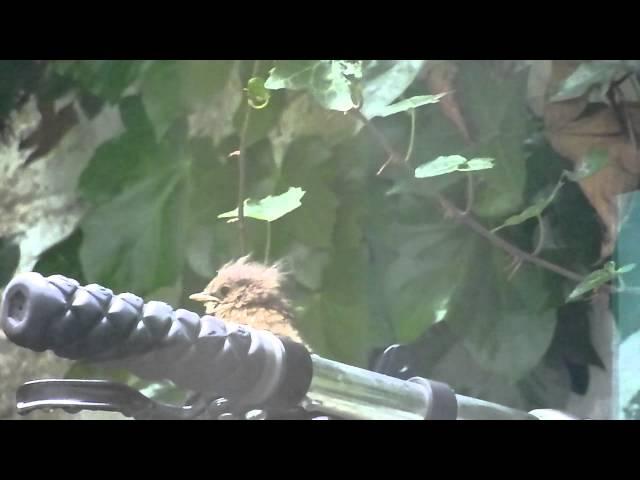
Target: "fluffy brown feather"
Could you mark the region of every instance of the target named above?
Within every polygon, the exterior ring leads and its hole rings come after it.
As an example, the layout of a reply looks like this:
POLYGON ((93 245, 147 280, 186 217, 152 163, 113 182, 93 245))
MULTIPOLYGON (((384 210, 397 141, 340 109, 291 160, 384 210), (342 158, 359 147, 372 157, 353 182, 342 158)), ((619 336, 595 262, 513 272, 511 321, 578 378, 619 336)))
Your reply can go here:
POLYGON ((213 278, 201 293, 193 294, 190 298, 204 303, 206 313, 217 316, 227 322, 248 325, 254 328, 268 330, 277 335, 285 336, 302 343, 299 333, 293 326, 293 317, 290 302, 283 293, 282 288, 285 275, 279 264, 269 266, 256 262, 250 261, 249 257, 243 257, 237 260, 227 263, 218 270, 218 274, 213 278))

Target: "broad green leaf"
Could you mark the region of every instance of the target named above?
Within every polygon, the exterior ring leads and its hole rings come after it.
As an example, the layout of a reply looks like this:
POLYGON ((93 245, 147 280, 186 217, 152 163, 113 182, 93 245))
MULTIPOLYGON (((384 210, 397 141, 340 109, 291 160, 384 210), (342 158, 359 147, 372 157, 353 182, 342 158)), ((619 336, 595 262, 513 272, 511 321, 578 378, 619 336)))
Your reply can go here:
POLYGON ((321 248, 328 248, 332 245, 336 213, 339 202, 335 192, 330 188, 337 174, 336 164, 330 162, 332 152, 326 143, 319 138, 311 137, 298 137, 288 147, 281 169, 281 174, 278 185, 279 190, 285 188, 289 185, 296 185, 300 187, 306 192, 302 207, 293 212, 280 221, 274 232, 274 239, 278 238, 281 243, 289 243, 294 239, 308 247, 321 248))
POLYGON ((588 92, 591 88, 599 84, 608 83, 615 79, 619 78, 629 71, 635 70, 617 63, 611 63, 599 61, 590 61, 581 64, 569 77, 564 80, 558 89, 557 93, 551 97, 551 101, 555 102, 567 100, 581 96, 588 92))
MULTIPOLYGON (((371 322, 367 304, 367 267, 365 251, 361 248, 351 248, 336 240, 329 264, 325 269, 322 290, 313 296, 307 309, 301 317, 300 324, 303 335, 308 338, 312 348, 320 354, 335 360, 357 366, 366 367, 367 358, 370 348, 371 322)), ((340 230, 350 221, 346 215, 338 219, 337 238, 341 236, 340 230)))
POLYGON ((179 71, 180 79, 175 88, 180 88, 180 92, 186 103, 193 108, 204 104, 208 104, 211 98, 220 94, 228 83, 235 61, 225 60, 181 60, 179 66, 179 71))
POLYGON ((512 381, 523 379, 540 361, 549 347, 556 327, 556 310, 549 305, 550 290, 556 287, 546 271, 529 265, 522 265, 516 274, 509 280, 504 270, 512 260, 501 251, 486 243, 478 243, 464 286, 452 298, 447 320, 455 331, 464 338, 464 344, 471 354, 483 367, 512 381))
POLYGON ((161 287, 173 285, 182 270, 184 251, 184 237, 187 200, 184 165, 177 165, 173 168, 166 168, 130 187, 114 198, 101 204, 86 217, 81 224, 83 238, 80 250, 80 261, 87 280, 104 285, 116 291, 131 291, 143 296, 161 287))
POLYGON ((459 167, 463 165, 467 162, 466 158, 459 155, 453 155, 449 156, 442 156, 435 159, 420 166, 415 169, 415 178, 425 178, 437 176, 458 171, 459 167))
POLYGON ((328 251, 323 249, 322 250, 311 248, 301 243, 295 243, 289 250, 290 252, 289 257, 292 268, 292 274, 296 281, 303 285, 307 288, 313 290, 319 290, 322 285, 324 275, 324 271, 328 264, 330 257, 328 251))
POLYGON ((286 61, 277 61, 264 86, 268 89, 276 90, 280 89, 301 90, 307 90, 323 106, 328 109, 342 111, 349 111, 354 105, 351 93, 351 81, 346 77, 352 75, 353 69, 342 61, 330 60, 313 61, 305 60, 290 60, 286 61))
POLYGON ((454 153, 463 154, 468 158, 496 158, 494 167, 478 173, 479 182, 474 197, 473 210, 478 216, 493 218, 509 215, 515 213, 522 208, 526 183, 526 160, 527 154, 524 148, 524 141, 529 137, 531 121, 526 99, 527 71, 506 74, 499 72, 491 62, 473 61, 458 62, 459 69, 456 79, 456 91, 461 93, 457 98, 464 115, 464 119, 475 143, 470 149, 464 152, 460 149, 454 153))
POLYGON ((628 273, 635 268, 635 264, 628 264, 616 270, 614 262, 607 262, 603 268, 590 273, 578 284, 570 294, 567 299, 568 302, 576 300, 586 293, 598 288, 612 280, 620 274, 628 273))
MULTIPOLYGON (((288 191, 280 195, 267 197, 257 201, 245 200, 244 205, 244 215, 247 217, 265 221, 272 222, 280 218, 301 206, 301 198, 305 195, 305 191, 297 187, 290 187, 288 191)), ((237 208, 232 211, 226 212, 218 215, 218 218, 237 218, 238 214, 237 208)))
MULTIPOLYGON (((278 119, 276 126, 270 130, 269 135, 273 148, 276 165, 280 168, 291 144, 297 139, 307 137, 317 137, 322 139, 325 147, 330 147, 342 142, 349 141, 363 125, 352 115, 345 115, 341 112, 328 110, 319 105, 309 94, 302 94, 285 102, 281 114, 278 119)), ((280 169, 286 173, 288 169, 280 169)))
POLYGON ((571 181, 578 182, 593 175, 606 167, 609 163, 609 157, 607 149, 598 148, 594 148, 587 153, 582 161, 574 171, 566 171, 565 174, 571 181))
POLYGON ((283 230, 282 234, 289 235, 310 247, 325 248, 330 246, 336 217, 336 213, 339 201, 335 194, 327 187, 319 183, 311 183, 305 186, 305 195, 302 207, 291 213, 278 228, 283 230))
POLYGON ((124 133, 101 144, 95 151, 92 157, 82 173, 79 182, 79 190, 85 198, 95 204, 99 204, 112 198, 116 195, 125 190, 132 184, 138 183, 156 172, 174 164, 178 155, 178 145, 170 141, 157 144, 153 132, 153 128, 147 116, 139 96, 134 96, 123 99, 120 106, 121 113, 126 129, 124 133))
POLYGON ((161 138, 175 121, 185 113, 186 107, 183 95, 183 87, 180 61, 170 60, 156 60, 150 66, 145 73, 141 86, 141 92, 145 107, 154 127, 157 138, 161 138))
POLYGON ((398 113, 417 108, 424 105, 438 103, 439 101, 446 93, 442 93, 437 95, 428 95, 416 96, 409 98, 388 106, 381 111, 377 116, 386 117, 398 113))
POLYGON ((425 63, 425 60, 374 60, 365 62, 361 84, 361 91, 363 103, 360 111, 366 118, 371 119, 381 115, 388 107, 393 102, 401 96, 414 81, 425 63))
POLYGON ((415 341, 431 325, 441 320, 448 307, 451 296, 459 282, 463 280, 469 261, 473 261, 471 256, 472 238, 459 229, 447 223, 442 225, 406 227, 394 224, 385 230, 387 235, 397 233, 392 238, 396 238, 396 255, 386 268, 384 273, 385 297, 389 312, 389 318, 393 325, 396 341, 405 342, 415 341))

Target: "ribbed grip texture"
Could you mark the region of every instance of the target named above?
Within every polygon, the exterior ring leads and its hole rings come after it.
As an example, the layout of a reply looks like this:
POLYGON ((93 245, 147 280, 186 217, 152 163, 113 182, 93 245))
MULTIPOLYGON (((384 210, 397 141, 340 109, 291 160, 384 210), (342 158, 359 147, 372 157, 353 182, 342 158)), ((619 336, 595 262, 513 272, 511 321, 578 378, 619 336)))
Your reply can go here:
POLYGON ((34 272, 17 275, 4 290, 0 314, 0 324, 8 338, 17 345, 36 351, 51 350, 60 357, 93 361, 108 361, 127 368, 143 378, 154 379, 169 379, 183 388, 202 392, 213 391, 228 398, 246 394, 258 383, 275 349, 282 348, 271 334, 242 327, 229 327, 220 319, 210 316, 199 317, 196 313, 181 309, 175 310, 166 303, 154 301, 144 303, 141 298, 130 293, 114 294, 111 290, 95 284, 81 286, 74 280, 56 274, 46 278, 34 272))

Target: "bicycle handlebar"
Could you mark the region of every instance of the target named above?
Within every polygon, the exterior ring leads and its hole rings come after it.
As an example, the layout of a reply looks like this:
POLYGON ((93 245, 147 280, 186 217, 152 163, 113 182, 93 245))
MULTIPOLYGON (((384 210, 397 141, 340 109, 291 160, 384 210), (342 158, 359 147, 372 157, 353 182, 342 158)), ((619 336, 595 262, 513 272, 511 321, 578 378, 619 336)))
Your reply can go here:
POLYGON ((139 377, 152 380, 171 380, 179 387, 200 392, 212 393, 249 405, 259 405, 271 402, 287 405, 298 404, 306 392, 311 378, 311 362, 308 351, 302 345, 276 337, 270 333, 241 326, 230 326, 214 316, 201 316, 183 309, 174 310, 164 302, 152 301, 145 303, 141 298, 130 293, 114 294, 111 290, 95 284, 80 286, 77 281, 58 275, 46 277, 34 272, 19 274, 8 284, 3 294, 0 316, 0 324, 8 338, 17 345, 39 352, 51 350, 58 356, 70 359, 81 359, 126 367, 139 377))
POLYGON ((312 355, 303 345, 248 326, 232 326, 213 316, 203 316, 156 301, 145 302, 131 293, 114 294, 111 290, 96 284, 80 286, 78 282, 60 275, 46 277, 34 272, 19 274, 5 288, 0 309, 0 325, 10 341, 20 346, 40 352, 50 350, 60 357, 92 361, 125 368, 142 378, 152 380, 169 380, 184 389, 226 398, 239 407, 258 408, 273 406, 279 408, 298 407, 347 419, 538 419, 550 414, 569 419, 576 418, 561 412, 542 410, 528 413, 493 403, 456 394, 448 385, 419 377, 403 380, 312 355))

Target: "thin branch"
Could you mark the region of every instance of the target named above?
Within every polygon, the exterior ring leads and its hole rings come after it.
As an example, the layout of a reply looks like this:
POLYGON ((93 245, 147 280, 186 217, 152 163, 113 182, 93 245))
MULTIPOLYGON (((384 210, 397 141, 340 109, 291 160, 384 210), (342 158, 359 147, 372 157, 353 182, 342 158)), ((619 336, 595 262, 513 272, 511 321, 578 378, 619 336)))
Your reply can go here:
MULTIPOLYGON (((244 205, 246 186, 246 142, 250 118, 251 117, 252 107, 247 104, 240 135, 238 154, 238 216, 239 238, 241 254, 246 255, 246 228, 244 212, 244 205)), ((256 60, 254 63, 251 77, 255 77, 259 69, 260 61, 256 60)))
POLYGON ((466 214, 442 195, 439 194, 435 196, 441 204, 445 207, 448 212, 452 213, 454 218, 461 223, 465 225, 486 239, 491 243, 514 257, 540 266, 572 280, 579 282, 583 280, 583 276, 577 273, 560 266, 524 251, 495 234, 491 232, 481 224, 470 214, 466 214))

